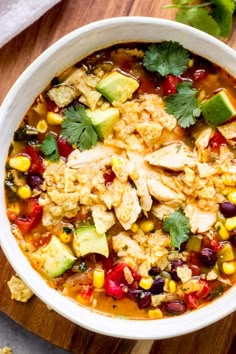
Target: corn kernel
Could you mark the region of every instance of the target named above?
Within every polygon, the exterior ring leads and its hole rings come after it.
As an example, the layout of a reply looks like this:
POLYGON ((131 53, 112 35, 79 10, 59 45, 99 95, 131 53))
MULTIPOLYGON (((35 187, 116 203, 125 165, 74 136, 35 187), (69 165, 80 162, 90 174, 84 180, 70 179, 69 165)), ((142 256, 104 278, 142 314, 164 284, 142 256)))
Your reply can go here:
POLYGON ((40 120, 37 125, 36 128, 37 129, 39 133, 44 133, 46 132, 48 127, 47 122, 43 119, 44 120, 40 120))
POLYGON ((17 202, 13 202, 15 203, 10 203, 9 202, 8 207, 7 209, 11 211, 13 213, 18 216, 20 213, 20 204, 17 202))
POLYGON ((231 174, 224 174, 222 177, 222 179, 223 183, 227 186, 235 186, 236 184, 236 176, 235 176, 231 174))
POLYGON ((236 217, 230 217, 232 218, 227 218, 225 223, 225 227, 228 231, 232 231, 235 227, 236 229, 236 217))
POLYGON ((31 164, 31 161, 29 157, 22 155, 17 155, 17 156, 10 158, 9 162, 9 166, 21 172, 26 172, 29 168, 31 164))
POLYGON ((49 111, 47 114, 47 120, 48 124, 55 125, 59 125, 61 124, 63 120, 63 116, 57 113, 51 112, 49 111))
POLYGON ((72 238, 72 233, 68 233, 64 231, 60 233, 59 238, 62 242, 67 244, 67 243, 71 242, 72 238))
POLYGON ((139 283, 139 286, 146 290, 150 289, 153 283, 153 279, 150 275, 149 277, 142 277, 139 283))
POLYGON ((168 285, 168 289, 171 294, 174 294, 175 293, 177 288, 176 283, 174 280, 170 280, 168 285))
POLYGON ((162 311, 159 309, 155 309, 153 310, 149 310, 148 313, 149 318, 154 319, 162 319, 164 317, 162 311))
POLYGON ((236 190, 235 189, 235 188, 231 186, 232 187, 228 186, 227 187, 226 186, 222 192, 223 195, 226 196, 230 193, 236 190))
POLYGON ((112 156, 111 161, 111 166, 114 167, 121 167, 122 165, 122 160, 116 156, 112 156))
POLYGON ((154 222, 151 220, 145 220, 147 221, 142 221, 139 226, 140 226, 141 230, 144 232, 150 232, 154 230, 154 222))
POLYGON ((103 269, 95 269, 93 273, 93 285, 94 287, 99 289, 103 288, 105 279, 105 274, 103 269))
POLYGON ((189 60, 188 65, 189 68, 193 67, 194 63, 194 59, 193 58, 189 60))
POLYGON ((222 240, 226 240, 229 239, 230 235, 228 231, 225 227, 223 223, 219 221, 215 224, 216 231, 217 230, 219 235, 222 240))
POLYGON ((236 204, 236 192, 235 188, 233 192, 232 190, 228 195, 227 197, 229 201, 233 203, 234 204, 236 204))
POLYGON ((131 230, 134 234, 135 233, 139 230, 139 228, 137 224, 135 222, 133 225, 132 223, 131 230))
POLYGON ((236 271, 236 263, 235 261, 232 261, 228 262, 223 262, 222 265, 222 270, 224 274, 230 275, 235 273, 236 271))
POLYGON ((27 185, 23 185, 25 186, 20 186, 17 191, 18 196, 22 199, 29 199, 31 197, 32 193, 30 187, 27 185))

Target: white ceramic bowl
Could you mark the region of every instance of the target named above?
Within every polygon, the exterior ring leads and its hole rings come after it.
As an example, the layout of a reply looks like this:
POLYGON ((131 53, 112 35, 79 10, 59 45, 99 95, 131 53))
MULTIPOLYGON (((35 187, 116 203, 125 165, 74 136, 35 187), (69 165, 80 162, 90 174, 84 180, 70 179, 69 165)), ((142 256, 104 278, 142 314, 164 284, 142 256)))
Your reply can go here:
POLYGON ((1 182, 0 199, 0 221, 1 229, 0 238, 2 248, 13 268, 38 297, 56 311, 73 322, 93 331, 112 336, 136 339, 161 339, 185 334, 199 329, 212 323, 233 312, 236 308, 236 287, 232 288, 222 297, 208 305, 195 311, 177 317, 146 321, 140 320, 131 320, 101 315, 81 306, 50 288, 32 267, 22 253, 10 231, 10 226, 6 214, 4 200, 4 170, 8 149, 13 137, 13 133, 19 124, 22 118, 37 96, 55 76, 69 66, 96 50, 116 43, 137 41, 144 42, 153 42, 167 40, 172 40, 180 43, 186 48, 214 62, 223 67, 236 78, 236 53, 230 48, 216 39, 202 32, 178 23, 162 19, 139 17, 123 17, 104 20, 87 25, 67 35, 57 42, 42 54, 20 77, 9 92, 2 105, 0 113, 0 134, 1 138, 0 173, 1 182))

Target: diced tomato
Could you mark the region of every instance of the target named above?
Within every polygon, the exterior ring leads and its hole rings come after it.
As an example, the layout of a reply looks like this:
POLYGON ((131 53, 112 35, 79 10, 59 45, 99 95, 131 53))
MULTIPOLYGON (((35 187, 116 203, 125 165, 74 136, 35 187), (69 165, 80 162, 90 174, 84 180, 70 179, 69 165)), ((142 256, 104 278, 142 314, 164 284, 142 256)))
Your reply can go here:
POLYGON ((201 270, 197 265, 191 264, 187 266, 192 270, 192 275, 195 276, 199 276, 201 274, 201 270))
POLYGON ((49 236, 40 237, 39 239, 33 241, 34 246, 37 248, 41 247, 48 244, 49 243, 51 239, 51 235, 49 236))
POLYGON ((171 94, 175 94, 177 92, 176 87, 178 83, 182 81, 182 79, 180 77, 172 75, 168 75, 165 79, 162 85, 163 91, 164 96, 167 96, 171 94))
POLYGON ((65 158, 67 158, 72 151, 74 150, 72 146, 68 143, 66 139, 64 139, 61 137, 60 136, 57 140, 57 143, 59 155, 65 158))
POLYGON ((102 267, 104 270, 106 274, 110 269, 111 271, 114 261, 114 260, 112 256, 107 257, 107 258, 103 256, 102 259, 102 267))
POLYGON ((89 302, 93 292, 93 287, 91 286, 83 286, 81 292, 80 291, 80 295, 85 301, 89 302))
POLYGON ((108 183, 112 183, 116 176, 111 167, 108 167, 104 173, 103 175, 105 183, 105 185, 110 184, 108 183))
POLYGON ((55 112, 59 111, 58 110, 58 107, 55 102, 48 98, 47 98, 46 102, 48 111, 55 112))
POLYGON ((202 289, 197 292, 196 295, 198 298, 202 299, 206 298, 209 294, 211 290, 210 286, 209 285, 206 280, 201 279, 200 282, 203 285, 202 289))
POLYGON ((7 210, 7 216, 9 220, 14 221, 18 218, 17 217, 16 212, 15 214, 12 210, 8 209, 7 210))
POLYGON ((214 234, 212 241, 211 239, 210 244, 213 250, 217 252, 222 248, 222 245, 221 244, 215 235, 214 234))
POLYGON ((212 151, 214 152, 218 152, 220 147, 222 146, 226 146, 227 144, 227 142, 224 136, 218 131, 217 131, 210 140, 209 144, 211 148, 212 151))
POLYGON ((191 264, 199 267, 200 265, 200 263, 199 254, 193 251, 191 252, 190 253, 188 259, 189 257, 189 264, 191 264))
POLYGON ((29 169, 29 172, 34 173, 42 174, 44 171, 43 161, 42 158, 35 149, 31 146, 27 146, 24 152, 30 157, 31 161, 31 165, 29 169))
POLYGON ((28 233, 38 225, 42 218, 43 212, 42 206, 39 205, 37 199, 30 199, 28 203, 26 215, 20 216, 15 220, 16 225, 17 225, 23 234, 28 233))
POLYGON ((190 294, 186 294, 185 297, 186 304, 188 308, 192 309, 196 309, 198 306, 197 301, 196 303, 197 299, 197 298, 195 294, 193 293, 188 293, 190 294))

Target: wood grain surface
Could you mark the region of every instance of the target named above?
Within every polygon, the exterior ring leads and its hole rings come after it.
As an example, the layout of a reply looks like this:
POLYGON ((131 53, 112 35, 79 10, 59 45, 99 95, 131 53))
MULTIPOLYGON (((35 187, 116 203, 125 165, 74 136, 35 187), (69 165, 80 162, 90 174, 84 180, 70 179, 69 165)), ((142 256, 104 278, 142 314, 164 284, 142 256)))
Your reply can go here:
MULTIPOLYGON (((154 354, 236 354, 236 313, 230 315, 218 322, 194 333, 166 340, 154 341, 140 341, 126 340, 104 336, 90 332, 74 324, 52 311, 35 296, 26 304, 11 300, 9 290, 6 283, 10 278, 15 273, 0 249, 0 263, 1 267, 0 278, 0 310, 29 330, 37 334, 43 338, 75 354, 119 354, 145 354, 149 353, 154 354)), ((0 104, 10 88, 19 76, 35 58, 53 43, 64 35, 81 26, 104 18, 122 16, 147 16, 174 19, 174 10, 163 9, 163 5, 170 4, 170 0, 63 0, 49 11, 35 23, 0 49, 0 71, 1 75, 0 104)), ((228 41, 229 45, 236 49, 236 29, 228 41)), ((2 23, 1 30, 5 27, 2 23)))

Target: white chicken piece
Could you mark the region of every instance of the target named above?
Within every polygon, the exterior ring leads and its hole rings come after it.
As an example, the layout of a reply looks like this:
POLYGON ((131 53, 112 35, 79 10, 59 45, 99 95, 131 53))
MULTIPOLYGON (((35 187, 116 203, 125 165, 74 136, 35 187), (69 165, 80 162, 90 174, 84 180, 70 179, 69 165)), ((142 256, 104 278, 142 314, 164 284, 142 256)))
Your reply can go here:
POLYGON ((200 178, 205 178, 210 177, 216 174, 217 172, 216 168, 212 167, 210 164, 206 163, 197 163, 197 166, 200 178))
POLYGON ((204 126, 196 136, 194 136, 196 140, 195 141, 195 145, 198 150, 204 150, 208 145, 211 137, 214 133, 214 132, 213 128, 206 126, 204 126))
POLYGON ((95 205, 91 207, 92 213, 92 215, 96 229, 96 230, 99 234, 103 234, 115 224, 115 218, 113 213, 111 212, 106 211, 106 207, 102 205, 95 205))
POLYGON ((151 195, 156 199, 161 202, 171 202, 170 206, 173 207, 177 207, 181 205, 185 199, 185 197, 182 193, 178 193, 171 189, 166 186, 158 180, 156 179, 151 179, 151 178, 147 180, 148 188, 151 195))
POLYGON ((190 225, 192 233, 202 233, 208 231, 216 222, 217 217, 215 212, 204 211, 198 208, 196 205, 192 204, 188 204, 184 210, 185 215, 189 218, 190 225))
POLYGON ((195 154, 191 151, 189 149, 183 142, 179 141, 175 141, 162 148, 161 148, 150 154, 146 156, 145 160, 149 162, 152 165, 163 167, 171 170, 178 171, 182 171, 186 167, 194 167, 196 164, 196 158, 195 154))
POLYGON ((80 167, 84 164, 96 163, 102 160, 104 160, 110 162, 110 159, 113 154, 117 153, 117 149, 113 148, 114 147, 105 146, 102 144, 97 144, 97 145, 89 150, 82 151, 78 150, 79 149, 73 151, 68 158, 67 167, 74 168, 76 169, 80 167))
POLYGON ((135 241, 131 238, 127 232, 122 232, 117 235, 112 237, 112 244, 114 251, 118 253, 117 254, 119 258, 128 257, 134 257, 137 259, 144 259, 143 251, 136 241, 135 241))
POLYGON ((227 140, 233 139, 236 138, 236 121, 233 121, 233 122, 219 126, 217 128, 220 132, 225 138, 227 140))
POLYGON ((117 218, 125 230, 129 230, 130 229, 132 225, 137 219, 141 211, 141 209, 136 191, 136 189, 132 187, 129 183, 127 183, 123 195, 120 205, 115 208, 115 213, 117 218))
POLYGON ((149 192, 147 184, 147 177, 149 173, 149 167, 145 164, 143 160, 143 156, 134 152, 128 152, 128 156, 130 160, 130 177, 134 183, 137 189, 137 193, 140 198, 140 203, 142 210, 146 211, 150 211, 153 201, 149 192))
POLYGON ((175 211, 175 208, 161 203, 160 204, 156 204, 152 207, 151 211, 154 216, 161 220, 163 220, 164 217, 168 217, 169 215, 170 214, 175 211))

